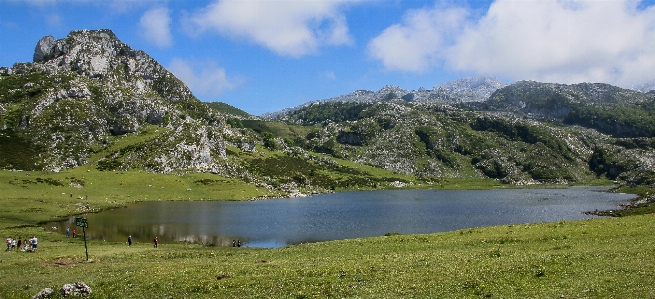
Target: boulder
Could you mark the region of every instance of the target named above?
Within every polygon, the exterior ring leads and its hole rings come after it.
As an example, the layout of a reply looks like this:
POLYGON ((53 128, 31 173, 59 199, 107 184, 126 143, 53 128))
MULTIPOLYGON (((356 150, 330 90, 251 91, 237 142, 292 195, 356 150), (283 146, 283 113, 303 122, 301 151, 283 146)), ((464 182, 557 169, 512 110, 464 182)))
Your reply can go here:
POLYGON ((43 62, 47 60, 53 55, 54 46, 55 44, 55 40, 53 36, 49 35, 40 39, 37 44, 35 50, 33 57, 33 62, 43 62))
POLYGON ((0 76, 11 76, 13 74, 13 70, 11 68, 5 67, 0 67, 0 76))
POLYGON ((83 282, 77 282, 75 283, 69 284, 65 284, 59 291, 61 295, 65 297, 70 296, 75 296, 73 297, 82 296, 86 296, 91 294, 92 292, 91 288, 83 282))
POLYGON ((50 296, 54 291, 53 289, 49 288, 45 288, 30 298, 34 299, 38 299, 49 298, 50 296))

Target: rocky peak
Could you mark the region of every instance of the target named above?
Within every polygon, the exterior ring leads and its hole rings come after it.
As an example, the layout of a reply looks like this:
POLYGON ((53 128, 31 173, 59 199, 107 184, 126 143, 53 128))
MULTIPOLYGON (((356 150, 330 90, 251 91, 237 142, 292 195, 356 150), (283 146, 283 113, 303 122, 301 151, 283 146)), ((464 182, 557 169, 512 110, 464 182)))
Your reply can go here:
POLYGON ((44 62, 48 58, 49 58, 53 55, 55 43, 55 40, 53 36, 49 35, 42 38, 38 41, 33 57, 33 62, 44 62))
POLYGON ((81 30, 71 31, 66 39, 55 40, 53 36, 46 36, 39 40, 36 47, 33 59, 34 62, 45 62, 62 56, 70 53, 75 55, 80 51, 97 55, 116 56, 127 53, 123 50, 129 47, 120 41, 111 30, 105 29, 99 30, 81 30))
POLYGON ((442 90, 448 93, 464 102, 480 102, 485 101, 497 90, 506 86, 506 84, 492 77, 469 77, 443 83, 434 87, 433 90, 442 90))
MULTIPOLYGON (((210 149, 217 158, 224 156, 223 140, 221 131, 224 120, 195 98, 187 86, 146 53, 132 48, 120 41, 110 29, 71 31, 66 38, 56 39, 52 36, 45 36, 37 42, 32 63, 17 63, 11 68, 0 68, 1 79, 13 78, 4 82, 10 91, 0 96, 2 110, 12 110, 16 115, 15 120, 7 118, 0 110, 0 125, 18 132, 33 145, 50 150, 30 158, 45 169, 56 171, 86 164, 92 152, 90 147, 105 147, 111 140, 110 135, 137 134, 151 126, 158 126, 178 140, 177 144, 190 144, 183 149, 188 152, 188 157, 207 157, 210 149)), ((214 167, 216 163, 189 161, 167 152, 156 157, 161 160, 154 161, 154 154, 141 158, 158 171, 168 171, 170 165, 180 165, 184 168, 214 167)))
MULTIPOLYGON (((46 36, 39 40, 36 46, 33 58, 34 63, 16 63, 12 69, 0 70, 3 75, 16 74, 24 74, 36 71, 51 75, 75 73, 83 77, 99 80, 104 89, 115 89, 119 87, 123 90, 129 89, 132 95, 143 95, 153 89, 164 98, 177 101, 193 98, 192 94, 185 84, 178 80, 155 60, 143 51, 133 49, 118 39, 110 29, 100 29, 98 30, 81 30, 71 31, 66 38, 56 39, 51 36, 46 36)), ((111 94, 111 90, 107 90, 111 94)))

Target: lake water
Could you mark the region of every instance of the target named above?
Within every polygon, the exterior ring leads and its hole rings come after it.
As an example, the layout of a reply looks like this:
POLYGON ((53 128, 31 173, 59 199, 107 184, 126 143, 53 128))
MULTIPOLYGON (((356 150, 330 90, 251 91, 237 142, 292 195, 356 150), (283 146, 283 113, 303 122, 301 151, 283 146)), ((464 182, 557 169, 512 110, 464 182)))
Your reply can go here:
MULTIPOLYGON (((156 235, 161 243, 176 241, 196 242, 221 246, 231 246, 232 240, 241 240, 247 247, 276 247, 307 242, 378 236, 390 233, 410 234, 442 232, 474 227, 595 218, 583 213, 587 211, 617 209, 619 205, 628 202, 635 195, 604 193, 605 187, 572 187, 548 189, 450 190, 394 190, 351 192, 316 195, 308 198, 249 201, 166 201, 138 203, 126 207, 88 215, 89 228, 85 230, 89 239, 126 242, 127 236, 131 234, 135 242, 150 242, 156 235)), ((67 222, 53 223, 62 234, 66 226, 74 227, 74 221, 72 216, 67 222)), ((78 228, 78 235, 82 235, 82 229, 78 228)))

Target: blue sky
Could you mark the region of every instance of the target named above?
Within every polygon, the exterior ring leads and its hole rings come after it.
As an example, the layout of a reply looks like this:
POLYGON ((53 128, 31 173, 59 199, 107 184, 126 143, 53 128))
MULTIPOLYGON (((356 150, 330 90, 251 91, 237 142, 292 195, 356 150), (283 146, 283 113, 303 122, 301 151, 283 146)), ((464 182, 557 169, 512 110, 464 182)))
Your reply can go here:
POLYGON ((14 62, 31 62, 36 43, 42 36, 51 35, 57 39, 64 38, 71 30, 108 28, 133 49, 144 50, 186 83, 200 100, 224 102, 256 115, 296 106, 306 102, 330 98, 360 89, 378 90, 389 84, 407 89, 430 88, 440 83, 469 76, 494 76, 507 83, 522 80, 562 83, 601 82, 629 88, 655 80, 655 1, 617 0, 554 0, 438 1, 314 0, 301 1, 261 0, 226 1, 138 0, 0 0, 0 66, 11 66, 14 62))

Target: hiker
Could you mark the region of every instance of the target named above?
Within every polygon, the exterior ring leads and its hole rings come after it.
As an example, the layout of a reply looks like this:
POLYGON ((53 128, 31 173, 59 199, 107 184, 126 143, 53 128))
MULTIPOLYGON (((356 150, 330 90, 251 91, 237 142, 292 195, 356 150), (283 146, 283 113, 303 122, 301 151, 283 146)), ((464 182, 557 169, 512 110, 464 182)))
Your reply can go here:
POLYGON ((7 247, 6 251, 10 251, 11 249, 12 240, 11 236, 7 238, 6 243, 7 247))
POLYGON ((153 241, 154 243, 154 248, 158 248, 158 239, 156 236, 153 241))
POLYGON ((67 227, 66 230, 66 237, 69 238, 70 236, 70 227, 67 227))
POLYGON ((236 247, 236 240, 232 240, 232 247, 236 247))
POLYGON ((38 241, 37 237, 33 236, 30 240, 32 245, 32 251, 35 252, 37 251, 37 241, 38 241))
POLYGON ((131 235, 127 237, 129 238, 127 240, 128 242, 128 246, 131 247, 132 243, 132 239, 131 235))
POLYGON ((72 233, 72 237, 75 238, 76 238, 76 229, 73 229, 72 233))
POLYGON ((21 248, 22 243, 23 245, 22 239, 23 238, 19 237, 17 243, 17 250, 20 250, 21 248))
POLYGON ((17 240, 15 239, 13 239, 12 242, 12 249, 13 251, 16 247, 17 245, 17 240))

